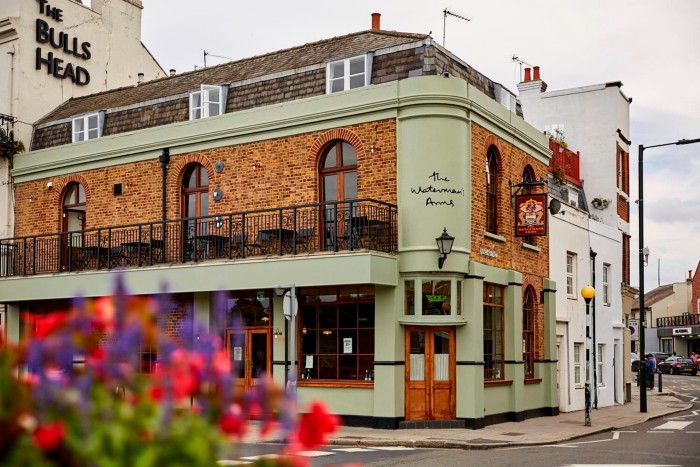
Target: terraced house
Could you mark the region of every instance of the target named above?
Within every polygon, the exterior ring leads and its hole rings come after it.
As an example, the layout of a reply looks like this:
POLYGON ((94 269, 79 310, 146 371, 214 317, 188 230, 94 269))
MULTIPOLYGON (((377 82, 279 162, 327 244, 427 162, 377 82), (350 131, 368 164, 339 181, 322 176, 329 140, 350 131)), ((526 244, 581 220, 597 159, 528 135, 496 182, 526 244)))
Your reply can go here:
MULTIPOLYGON (((554 284, 548 279, 548 236, 516 236, 514 194, 541 191, 550 156, 547 138, 521 118, 514 96, 425 35, 382 31, 375 13, 371 29, 246 59, 67 101, 36 124, 31 151, 15 157, 16 238, 2 239, 0 294, 9 311, 7 335, 12 341, 22 335, 21 312, 37 315, 69 309, 72 295, 102 296, 111 292, 115 274, 122 274, 131 293, 155 296, 166 282, 171 306, 162 323, 172 333, 186 317, 198 317, 223 339, 244 387, 269 374, 279 381, 296 379, 300 399, 323 398, 346 423, 378 427, 447 426, 478 428, 492 423, 557 413, 554 284), (299 304, 295 320, 285 321, 284 310, 292 311, 290 292, 299 304), (223 293, 226 319, 215 319, 219 295, 223 293), (451 245, 443 255, 438 251, 437 238, 451 245)), ((158 357, 156 349, 143 349, 144 370, 158 357)))

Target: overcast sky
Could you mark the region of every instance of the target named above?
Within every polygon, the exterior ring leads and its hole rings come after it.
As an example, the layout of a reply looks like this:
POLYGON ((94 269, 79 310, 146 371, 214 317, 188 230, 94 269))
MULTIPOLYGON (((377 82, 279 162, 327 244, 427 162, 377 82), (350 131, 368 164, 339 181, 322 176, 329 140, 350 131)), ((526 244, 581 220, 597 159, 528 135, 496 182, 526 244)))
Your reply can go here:
MULTIPOLYGON (((622 80, 624 93, 631 98, 631 199, 638 199, 637 176, 638 147, 700 137, 700 0, 496 0, 488 2, 409 0, 356 0, 345 2, 322 0, 272 0, 253 2, 234 0, 144 0, 142 40, 166 71, 173 68, 182 73, 203 65, 204 50, 208 53, 207 66, 227 62, 213 54, 235 60, 371 28, 371 12, 381 12, 381 29, 430 34, 441 44, 443 40, 443 9, 471 19, 467 22, 450 16, 445 27, 446 48, 484 74, 516 92, 521 66, 512 60, 513 55, 530 64, 539 66, 548 91, 622 80)), ((700 144, 646 150, 644 156, 645 220, 645 241, 651 252, 645 275, 647 291, 661 284, 683 281, 700 260, 700 144)), ((638 284, 638 210, 632 202, 632 284, 638 284)))

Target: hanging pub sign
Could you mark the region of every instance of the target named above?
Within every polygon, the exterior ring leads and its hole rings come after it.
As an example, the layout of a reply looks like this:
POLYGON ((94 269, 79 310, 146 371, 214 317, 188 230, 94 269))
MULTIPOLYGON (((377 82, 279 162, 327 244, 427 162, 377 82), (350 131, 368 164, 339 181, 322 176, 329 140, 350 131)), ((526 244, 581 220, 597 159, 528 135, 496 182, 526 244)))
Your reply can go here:
POLYGON ((515 225, 515 237, 534 236, 543 236, 547 235, 547 194, 531 194, 527 195, 515 195, 516 212, 515 225))

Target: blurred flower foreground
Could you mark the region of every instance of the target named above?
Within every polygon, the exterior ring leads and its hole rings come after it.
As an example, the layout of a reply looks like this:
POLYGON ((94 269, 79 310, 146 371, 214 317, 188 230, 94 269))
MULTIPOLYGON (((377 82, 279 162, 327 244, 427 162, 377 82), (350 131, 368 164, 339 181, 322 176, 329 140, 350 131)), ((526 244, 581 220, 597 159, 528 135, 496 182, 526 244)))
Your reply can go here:
POLYGON ((306 459, 296 454, 325 443, 327 435, 336 430, 338 421, 320 402, 310 403, 306 414, 297 415, 295 400, 269 380, 247 392, 236 390, 235 372, 218 336, 213 336, 193 322, 183 322, 178 337, 167 337, 158 322, 165 309, 164 294, 159 299, 129 296, 119 279, 113 296, 96 299, 75 299, 71 312, 44 316, 40 320, 24 317, 24 327, 35 331, 18 346, 0 344, 0 466, 216 466, 219 460, 235 455, 235 441, 242 441, 254 426, 264 435, 276 430, 286 442, 277 458, 260 461, 259 465, 307 465, 306 459), (142 371, 142 349, 156 350, 159 359, 150 373, 142 371))

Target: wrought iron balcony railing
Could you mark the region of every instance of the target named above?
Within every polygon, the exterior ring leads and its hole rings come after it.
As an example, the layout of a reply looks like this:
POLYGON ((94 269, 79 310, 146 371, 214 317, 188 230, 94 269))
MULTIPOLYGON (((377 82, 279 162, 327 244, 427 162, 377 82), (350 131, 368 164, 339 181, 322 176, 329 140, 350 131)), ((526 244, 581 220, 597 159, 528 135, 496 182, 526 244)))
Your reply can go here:
POLYGON ((656 320, 658 328, 664 327, 687 326, 700 325, 700 315, 694 314, 685 314, 683 315, 657 318, 656 320))
POLYGON ((199 262, 207 260, 306 254, 315 252, 368 250, 395 253, 397 249, 397 211, 395 205, 369 199, 360 199, 350 201, 322 203, 145 223, 5 239, 0 240, 0 276, 20 276, 90 270, 125 268, 177 263, 199 262))

